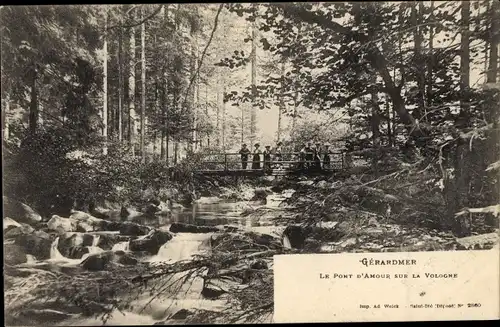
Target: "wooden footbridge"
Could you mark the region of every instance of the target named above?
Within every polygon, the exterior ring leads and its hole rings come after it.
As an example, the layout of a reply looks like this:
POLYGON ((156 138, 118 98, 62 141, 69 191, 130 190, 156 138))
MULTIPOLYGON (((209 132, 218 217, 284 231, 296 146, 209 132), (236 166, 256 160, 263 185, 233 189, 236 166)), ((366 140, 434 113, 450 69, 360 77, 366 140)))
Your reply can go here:
POLYGON ((274 160, 272 155, 271 161, 264 163, 261 156, 258 169, 252 168, 252 156, 250 154, 245 168, 241 160, 241 155, 238 153, 222 153, 210 154, 198 165, 199 169, 194 169, 194 174, 206 175, 229 176, 276 176, 299 175, 329 175, 343 170, 350 166, 351 158, 349 155, 343 152, 334 152, 329 155, 330 160, 329 164, 322 162, 319 165, 313 161, 301 160, 298 152, 292 153, 282 153, 282 160, 274 160))

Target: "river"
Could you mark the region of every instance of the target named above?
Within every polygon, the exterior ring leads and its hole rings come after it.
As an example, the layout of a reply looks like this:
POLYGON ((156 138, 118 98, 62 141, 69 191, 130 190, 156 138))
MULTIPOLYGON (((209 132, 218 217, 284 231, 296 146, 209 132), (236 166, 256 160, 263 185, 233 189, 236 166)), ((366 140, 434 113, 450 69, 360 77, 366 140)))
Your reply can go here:
MULTIPOLYGON (((179 222, 203 226, 235 226, 243 230, 253 231, 270 234, 279 233, 280 227, 275 225, 270 218, 274 216, 276 212, 282 210, 281 204, 283 200, 291 195, 294 191, 285 191, 279 194, 269 194, 266 203, 243 201, 229 201, 214 197, 208 198, 200 198, 190 207, 173 209, 169 215, 152 218, 144 218, 136 219, 135 222, 155 227, 167 231, 172 223, 179 222), (254 214, 258 212, 270 212, 274 214, 254 214)), ((227 303, 223 300, 209 300, 202 298, 203 278, 197 277, 190 283, 186 283, 181 290, 171 291, 165 290, 162 296, 150 302, 151 298, 150 294, 144 294, 132 303, 134 309, 127 312, 115 312, 105 324, 109 325, 136 324, 150 325, 164 320, 181 309, 203 309, 215 311, 219 311, 227 308, 227 303)), ((213 233, 196 234, 192 233, 176 233, 172 239, 161 247, 156 255, 142 258, 141 261, 147 261, 151 264, 167 262, 171 263, 182 260, 189 260, 193 255, 211 252, 210 239, 213 233)), ((53 245, 49 261, 64 265, 74 265, 80 263, 88 254, 81 259, 69 259, 62 256, 57 249, 57 239, 53 245)), ((102 325, 103 323, 100 319, 83 317, 78 316, 65 321, 60 325, 102 325)), ((113 250, 129 251, 128 242, 121 242, 114 245, 113 250)), ((89 249, 91 253, 103 251, 96 247, 98 235, 95 235, 93 246, 89 249)), ((181 278, 185 272, 170 277, 174 279, 181 278)))

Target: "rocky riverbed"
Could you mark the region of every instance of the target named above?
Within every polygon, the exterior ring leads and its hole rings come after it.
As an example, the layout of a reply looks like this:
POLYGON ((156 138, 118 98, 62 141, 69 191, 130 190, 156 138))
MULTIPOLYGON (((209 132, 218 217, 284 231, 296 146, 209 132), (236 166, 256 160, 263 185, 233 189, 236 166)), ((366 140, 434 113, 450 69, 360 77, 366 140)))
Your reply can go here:
MULTIPOLYGON (((200 197, 188 206, 153 200, 137 208, 130 207, 96 208, 92 214, 74 210, 69 217, 54 216, 44 219, 25 204, 4 197, 4 212, 5 292, 7 325, 59 324, 64 325, 102 325, 103 319, 109 324, 153 324, 266 321, 272 321, 272 275, 273 255, 285 253, 316 253, 426 251, 489 248, 498 243, 498 231, 458 239, 448 232, 397 224, 375 210, 369 211, 358 209, 352 220, 347 208, 340 204, 320 214, 315 208, 329 203, 315 195, 336 188, 335 182, 321 181, 283 182, 264 188, 222 189, 217 196, 200 197)), ((383 196, 384 200, 397 208, 397 199, 383 196)), ((364 196, 368 199, 381 195, 373 192, 364 196)))
MULTIPOLYGON (((283 199, 291 194, 280 195, 264 189, 247 189, 243 192, 236 193, 229 189, 223 189, 219 197, 201 197, 188 207, 173 203, 151 201, 140 208, 96 208, 92 214, 73 210, 69 217, 54 215, 48 219, 44 219, 28 206, 12 199, 4 198, 8 206, 4 220, 4 241, 6 272, 6 293, 8 324, 30 324, 47 323, 100 325, 103 321, 88 316, 98 312, 85 312, 79 303, 66 298, 68 308, 62 309, 49 303, 55 299, 49 297, 51 278, 55 288, 68 277, 77 279, 88 278, 90 283, 110 273, 131 271, 135 278, 165 266, 192 262, 204 257, 216 255, 249 255, 247 260, 238 263, 237 270, 252 269, 270 271, 272 264, 272 252, 268 252, 263 259, 259 259, 259 253, 283 249, 279 232, 284 229, 276 226, 272 219, 277 212, 286 211, 279 206, 283 199), (37 280, 36 285, 29 285, 29 280, 37 280)), ((148 293, 140 296, 128 305, 135 309, 123 310, 125 316, 110 305, 109 323, 130 323, 129 319, 148 324, 169 320, 190 319, 197 310, 220 311, 227 308, 227 300, 223 297, 234 287, 239 288, 250 281, 235 277, 231 281, 204 278, 215 270, 209 265, 205 265, 205 271, 198 271, 189 283, 184 283, 175 291, 162 290, 156 300, 148 293)), ((165 274, 168 278, 181 279, 187 274, 193 274, 191 269, 177 273, 165 274)), ((128 302, 129 294, 120 294, 118 298, 128 302)))

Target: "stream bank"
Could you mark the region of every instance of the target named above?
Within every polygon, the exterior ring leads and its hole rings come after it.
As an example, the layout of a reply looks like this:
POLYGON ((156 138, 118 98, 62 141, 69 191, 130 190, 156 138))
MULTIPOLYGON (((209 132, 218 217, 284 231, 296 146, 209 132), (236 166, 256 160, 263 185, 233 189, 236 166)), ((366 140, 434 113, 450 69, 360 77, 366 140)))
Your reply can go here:
MULTIPOLYGON (((457 239, 452 233, 402 223, 394 218, 402 209, 399 199, 380 192, 373 188, 345 187, 349 183, 322 179, 308 180, 299 178, 270 181, 263 187, 241 186, 237 189, 219 187, 217 194, 198 198, 189 206, 169 205, 168 210, 156 210, 153 214, 141 215, 129 208, 127 219, 104 219, 76 210, 67 218, 53 216, 49 222, 41 222, 41 217, 24 205, 17 209, 24 213, 14 219, 4 218, 4 247, 6 251, 6 299, 9 325, 55 324, 64 325, 102 325, 101 317, 109 324, 144 324, 268 322, 272 320, 273 290, 273 255, 287 253, 319 253, 417 251, 489 248, 498 243, 498 231, 457 239), (353 208, 353 203, 359 203, 360 196, 364 207, 353 208)), ((163 204, 149 203, 160 209, 163 204)))
POLYGON ((249 276, 228 282, 219 280, 215 273, 221 267, 213 267, 220 260, 227 263, 223 269, 232 269, 236 257, 238 270, 255 269, 270 275, 272 264, 272 251, 282 249, 278 226, 271 219, 284 210, 280 205, 291 192, 280 194, 272 192, 268 189, 241 186, 237 189, 220 187, 216 196, 199 197, 189 205, 182 205, 172 201, 149 201, 142 207, 95 208, 93 214, 74 210, 68 218, 54 215, 47 221, 26 205, 9 199, 12 208, 6 212, 14 216, 4 218, 4 247, 6 251, 6 281, 7 325, 55 324, 99 325, 103 322, 95 317, 104 314, 108 324, 138 323, 151 324, 166 321, 193 318, 196 312, 222 312, 228 308, 228 301, 235 300, 227 295, 234 289, 252 282, 249 276), (162 271, 147 284, 148 291, 133 292, 141 289, 143 284, 131 281, 155 271, 162 271), (179 273, 169 273, 173 265, 183 267, 191 264, 199 265, 195 268, 180 268, 179 273), (166 289, 158 289, 166 280, 184 280, 184 282, 174 282, 166 289), (160 296, 153 300, 155 291, 160 291, 160 296))

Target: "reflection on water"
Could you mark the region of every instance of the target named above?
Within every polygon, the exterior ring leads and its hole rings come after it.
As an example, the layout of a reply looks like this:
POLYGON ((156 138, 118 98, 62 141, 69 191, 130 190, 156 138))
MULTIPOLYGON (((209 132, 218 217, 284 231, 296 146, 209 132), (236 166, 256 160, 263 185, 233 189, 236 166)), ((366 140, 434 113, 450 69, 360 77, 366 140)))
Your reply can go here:
POLYGON ((222 202, 209 204, 195 203, 189 207, 180 209, 172 209, 171 213, 167 215, 148 217, 144 216, 135 218, 131 221, 141 224, 157 227, 167 226, 175 222, 204 226, 231 225, 246 226, 250 227, 259 226, 259 219, 254 217, 244 217, 240 215, 248 205, 246 202, 236 202, 220 201, 222 202))
POLYGON ((293 193, 293 190, 287 190, 279 194, 274 193, 267 196, 267 204, 263 205, 245 201, 241 201, 237 202, 228 200, 221 200, 215 203, 212 201, 203 201, 204 198, 188 207, 180 209, 173 209, 168 215, 147 217, 144 216, 135 218, 131 221, 159 228, 163 227, 167 227, 172 223, 177 222, 202 226, 208 226, 227 225, 251 227, 261 226, 264 222, 259 222, 259 218, 252 215, 246 215, 242 216, 241 213, 249 208, 254 209, 263 206, 270 208, 276 208, 280 207, 282 202, 293 193))

